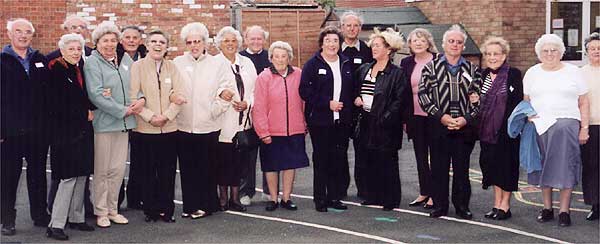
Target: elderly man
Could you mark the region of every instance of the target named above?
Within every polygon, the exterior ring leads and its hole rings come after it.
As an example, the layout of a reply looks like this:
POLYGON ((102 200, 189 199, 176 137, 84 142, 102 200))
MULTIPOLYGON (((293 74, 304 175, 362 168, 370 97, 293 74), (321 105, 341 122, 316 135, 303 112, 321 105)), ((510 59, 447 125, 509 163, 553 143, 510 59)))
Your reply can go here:
MULTIPOLYGON (((258 74, 259 74, 271 65, 268 56, 268 51, 264 49, 264 45, 269 33, 265 31, 261 26, 249 26, 244 34, 244 41, 247 48, 239 53, 244 56, 250 58, 253 63, 258 74)), ((250 152, 251 158, 248 162, 250 163, 245 169, 242 175, 242 179, 240 187, 240 202, 244 205, 250 205, 251 199, 254 195, 256 182, 255 176, 256 166, 256 161, 258 150, 256 149, 250 152)), ((263 173, 263 196, 268 196, 269 194, 268 188, 266 184, 266 179, 263 173)))
POLYGON ((426 65, 422 72, 422 77, 419 84, 418 95, 419 103, 431 121, 429 129, 433 138, 431 144, 431 167, 434 189, 433 200, 435 204, 434 210, 430 213, 430 217, 438 217, 447 215, 449 202, 448 195, 449 168, 451 163, 453 169, 452 202, 459 217, 465 219, 472 219, 472 214, 468 208, 471 191, 468 173, 470 162, 470 155, 474 146, 476 132, 472 125, 479 109, 478 104, 469 102, 469 95, 479 95, 481 83, 479 68, 461 56, 467 36, 459 25, 454 25, 443 34, 443 44, 444 54, 439 56, 426 65))
POLYGON ((0 134, 1 170, 1 221, 2 225, 1 234, 6 235, 12 235, 16 234, 15 225, 16 213, 15 204, 18 185, 22 167, 22 159, 27 158, 27 183, 30 206, 30 214, 35 226, 46 227, 50 218, 46 210, 46 175, 45 171, 49 142, 44 121, 47 117, 46 110, 43 106, 45 102, 46 79, 48 72, 46 58, 41 53, 30 47, 35 30, 31 22, 25 19, 20 18, 7 22, 7 33, 11 44, 4 46, 0 55, 1 111, 0 134))
MULTIPOLYGON (((371 49, 366 43, 358 38, 362 28, 363 19, 358 13, 351 11, 346 11, 341 17, 341 27, 344 37, 344 41, 342 44, 342 54, 349 58, 351 65, 351 69, 353 73, 361 64, 372 62, 373 60, 371 49)), ((366 162, 360 154, 355 151, 355 161, 354 176, 357 189, 357 197, 364 198, 368 195, 364 174, 366 166, 366 162)), ((344 192, 346 195, 350 180, 349 167, 345 164, 344 173, 342 179, 345 185, 344 192)), ((358 148, 357 142, 353 140, 354 147, 358 148)))

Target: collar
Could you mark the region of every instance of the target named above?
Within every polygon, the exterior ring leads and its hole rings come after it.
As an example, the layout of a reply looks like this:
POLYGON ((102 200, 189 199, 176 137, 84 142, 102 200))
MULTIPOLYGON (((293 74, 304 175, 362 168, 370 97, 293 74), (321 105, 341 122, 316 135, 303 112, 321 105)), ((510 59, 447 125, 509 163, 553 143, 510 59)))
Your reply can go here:
POLYGON ((250 54, 256 54, 256 55, 260 54, 265 50, 263 49, 262 49, 259 51, 255 53, 256 52, 251 51, 251 50, 250 48, 246 48, 246 52, 250 54))
MULTIPOLYGON (((2 50, 3 53, 6 53, 20 60, 23 60, 14 50, 10 44, 6 45, 5 45, 2 50)), ((30 59, 33 54, 35 50, 33 48, 29 47, 27 49, 26 58, 24 59, 30 59)))
POLYGON ((467 64, 467 62, 465 58, 461 56, 459 59, 457 64, 456 65, 452 65, 448 63, 446 56, 443 54, 441 54, 440 57, 440 61, 452 66, 459 66, 465 64, 467 64))
POLYGON ((348 47, 352 46, 356 48, 359 52, 360 50, 360 39, 359 41, 358 37, 353 45, 347 45, 345 41, 342 44, 342 51, 343 51, 348 47))
MULTIPOLYGON (((274 74, 279 75, 283 77, 283 75, 279 73, 276 69, 273 64, 270 64, 269 68, 273 75, 274 74)), ((293 67, 290 65, 288 65, 287 70, 288 68, 287 72, 286 77, 293 73, 294 71, 293 67)))
MULTIPOLYGON (((185 52, 184 54, 188 59, 189 60, 194 63, 198 63, 203 61, 203 60, 207 58, 207 56, 210 56, 210 54, 208 54, 205 50, 205 53, 203 54, 197 59, 192 56, 190 52, 185 52)), ((221 55, 223 54, 218 54, 221 55)))

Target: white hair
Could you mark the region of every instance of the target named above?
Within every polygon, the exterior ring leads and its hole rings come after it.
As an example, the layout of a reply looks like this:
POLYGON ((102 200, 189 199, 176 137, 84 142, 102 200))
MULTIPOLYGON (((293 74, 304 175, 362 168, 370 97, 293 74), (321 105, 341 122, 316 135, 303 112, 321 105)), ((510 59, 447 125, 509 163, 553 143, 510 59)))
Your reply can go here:
POLYGON ((70 34, 66 34, 62 36, 58 42, 58 45, 61 50, 62 50, 66 49, 67 45, 72 42, 79 42, 81 45, 82 49, 83 49, 85 45, 85 41, 83 37, 79 34, 71 33, 70 34))
POLYGON ((276 49, 280 49, 284 50, 288 53, 288 57, 290 61, 293 60, 293 50, 290 44, 286 42, 280 41, 276 41, 271 44, 268 51, 269 56, 269 60, 272 60, 274 50, 276 49))
POLYGON ((216 46, 220 51, 220 46, 223 39, 226 34, 233 34, 235 37, 238 43, 238 50, 241 49, 243 41, 242 37, 239 31, 230 26, 225 26, 218 32, 215 38, 215 42, 216 46))
POLYGON ((69 24, 67 23, 73 20, 79 20, 85 23, 86 28, 88 27, 90 23, 87 20, 80 16, 76 15, 70 15, 66 17, 66 18, 61 26, 62 28, 66 28, 70 27, 66 24, 69 24))
POLYGON ((206 43, 209 37, 209 35, 208 31, 206 27, 203 23, 197 22, 193 22, 185 25, 181 30, 180 37, 183 42, 185 42, 190 34, 200 34, 201 37, 203 42, 206 43))
POLYGON ((246 37, 250 32, 255 31, 261 31, 265 40, 268 39, 269 34, 270 33, 263 29, 263 27, 256 25, 252 25, 254 26, 249 26, 244 33, 244 37, 246 37))
POLYGON ((105 35, 108 34, 115 34, 118 40, 120 40, 121 34, 121 33, 118 28, 114 23, 110 22, 103 22, 95 28, 91 35, 93 43, 96 45, 99 39, 105 35))
POLYGON ((535 48, 535 52, 539 60, 541 57, 542 51, 542 47, 545 45, 549 44, 555 46, 558 50, 561 58, 565 52, 565 48, 563 40, 557 35, 553 34, 544 34, 536 41, 535 48))
POLYGON ((19 22, 23 22, 27 24, 32 29, 32 33, 35 33, 35 28, 34 28, 32 23, 28 20, 24 18, 18 18, 11 20, 7 21, 7 23, 6 27, 8 31, 12 31, 13 27, 14 24, 19 22))
POLYGON ((340 18, 341 25, 344 25, 345 22, 348 17, 352 17, 356 18, 359 22, 360 25, 362 26, 364 22, 364 20, 361 15, 353 11, 345 11, 340 18))
POLYGON ((453 32, 457 32, 461 34, 463 37, 463 41, 466 42, 467 40, 467 35, 463 28, 459 25, 457 24, 453 24, 443 35, 443 43, 446 43, 447 39, 447 35, 453 32))

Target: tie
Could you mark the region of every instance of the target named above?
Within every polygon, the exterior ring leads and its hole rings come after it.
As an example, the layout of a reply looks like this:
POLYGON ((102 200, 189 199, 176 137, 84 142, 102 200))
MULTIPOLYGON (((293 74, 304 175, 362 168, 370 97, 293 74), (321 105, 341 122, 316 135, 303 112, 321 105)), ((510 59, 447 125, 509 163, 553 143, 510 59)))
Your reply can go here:
MULTIPOLYGON (((235 70, 233 70, 233 72, 235 76, 237 86, 241 101, 243 101, 244 95, 244 86, 242 78, 240 72, 240 68, 238 64, 235 65, 235 70)), ((240 112, 239 117, 239 124, 241 125, 243 121, 243 112, 240 112)))

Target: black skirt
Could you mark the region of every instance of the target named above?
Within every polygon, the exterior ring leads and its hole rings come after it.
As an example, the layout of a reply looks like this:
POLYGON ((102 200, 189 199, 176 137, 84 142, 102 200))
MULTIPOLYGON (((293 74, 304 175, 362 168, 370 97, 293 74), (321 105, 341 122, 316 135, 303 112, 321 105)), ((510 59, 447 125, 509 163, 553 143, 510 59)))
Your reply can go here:
POLYGON ((218 144, 217 181, 218 186, 231 186, 236 187, 240 185, 242 169, 242 159, 246 159, 249 157, 247 155, 243 155, 244 153, 243 151, 235 150, 233 143, 225 143, 219 142, 218 144))
POLYGON ((509 138, 506 133, 500 133, 498 140, 496 144, 480 143, 481 149, 479 161, 483 176, 482 187, 485 189, 492 185, 500 187, 503 191, 518 191, 519 169, 519 143, 517 139, 509 138))

